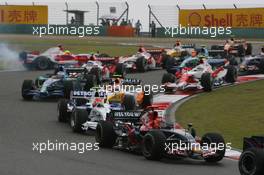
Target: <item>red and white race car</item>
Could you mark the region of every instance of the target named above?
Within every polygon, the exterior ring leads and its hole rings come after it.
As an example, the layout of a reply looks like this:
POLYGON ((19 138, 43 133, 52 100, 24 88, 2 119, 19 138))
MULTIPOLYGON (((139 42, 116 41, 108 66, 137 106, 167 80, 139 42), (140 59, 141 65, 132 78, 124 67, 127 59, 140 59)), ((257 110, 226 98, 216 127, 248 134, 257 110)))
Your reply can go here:
MULTIPOLYGON (((222 61, 222 60, 208 59, 209 60, 203 59, 195 66, 193 67, 183 67, 174 75, 170 73, 167 73, 163 75, 162 82, 165 86, 166 92, 172 92, 176 90, 177 89, 183 90, 190 89, 202 89, 205 91, 210 91, 214 88, 213 87, 222 85, 225 83, 232 83, 236 82, 237 76, 237 70, 235 66, 229 64, 229 61, 223 60, 223 61, 223 65, 221 66, 213 67, 212 64, 217 61, 218 62, 222 61)), ((191 59, 199 59, 197 58, 190 58, 190 62, 191 61, 193 61, 191 59)), ((188 59, 185 61, 189 61, 188 59)))
POLYGON ((127 57, 120 57, 119 59, 119 63, 123 63, 126 67, 126 69, 133 72, 133 71, 146 72, 144 71, 155 69, 157 66, 155 58, 149 53, 148 53, 146 49, 142 47, 140 47, 137 53, 131 56, 127 57))
POLYGON ((76 55, 72 54, 68 51, 64 51, 59 47, 52 47, 42 53, 38 51, 28 52, 21 52, 19 55, 20 60, 26 68, 31 69, 43 70, 52 69, 58 64, 75 64, 79 62, 86 62, 90 59, 91 55, 92 54, 78 54, 76 55))

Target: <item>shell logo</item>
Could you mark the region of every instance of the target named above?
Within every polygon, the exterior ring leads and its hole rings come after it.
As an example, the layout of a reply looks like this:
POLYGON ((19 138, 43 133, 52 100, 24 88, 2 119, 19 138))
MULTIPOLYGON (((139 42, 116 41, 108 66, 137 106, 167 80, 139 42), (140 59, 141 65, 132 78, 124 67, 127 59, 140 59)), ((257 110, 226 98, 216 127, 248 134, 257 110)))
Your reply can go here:
POLYGON ((193 26, 199 26, 201 23, 201 17, 199 13, 195 12, 194 12, 189 15, 189 19, 188 20, 190 25, 193 26))

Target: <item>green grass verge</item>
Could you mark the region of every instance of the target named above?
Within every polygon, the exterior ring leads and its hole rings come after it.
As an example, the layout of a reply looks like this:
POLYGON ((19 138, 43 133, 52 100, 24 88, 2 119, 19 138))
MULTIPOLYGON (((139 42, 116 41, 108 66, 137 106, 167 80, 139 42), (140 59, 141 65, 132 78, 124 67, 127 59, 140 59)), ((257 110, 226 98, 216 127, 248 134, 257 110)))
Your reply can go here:
POLYGON ((264 80, 252 82, 236 86, 221 89, 214 91, 210 93, 204 93, 188 101, 179 107, 176 113, 176 119, 181 125, 185 126, 189 123, 193 123, 194 127, 197 131, 199 136, 201 136, 207 132, 217 132, 222 134, 227 142, 232 142, 232 147, 238 148, 242 149, 243 137, 247 136, 256 135, 264 135, 264 80))
POLYGON ((44 51, 49 48, 61 44, 63 45, 65 49, 69 50, 73 53, 86 53, 99 51, 101 53, 106 53, 112 56, 129 55, 134 54, 137 50, 138 47, 135 45, 125 45, 120 42, 113 41, 106 38, 105 39, 101 38, 100 40, 89 40, 89 38, 85 39, 72 38, 72 39, 67 38, 65 39, 61 38, 61 39, 49 37, 50 38, 39 38, 27 37, 29 38, 21 37, 15 37, 7 39, 5 38, 1 40, 1 43, 5 43, 19 51, 24 50, 37 50, 44 51))

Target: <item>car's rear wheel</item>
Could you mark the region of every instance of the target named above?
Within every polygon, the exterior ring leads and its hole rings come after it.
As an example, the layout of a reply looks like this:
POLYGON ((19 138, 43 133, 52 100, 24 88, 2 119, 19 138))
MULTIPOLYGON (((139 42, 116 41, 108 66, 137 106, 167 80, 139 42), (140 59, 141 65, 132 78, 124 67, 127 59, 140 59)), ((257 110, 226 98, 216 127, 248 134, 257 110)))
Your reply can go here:
POLYGON ((173 74, 169 73, 165 73, 164 75, 163 73, 162 82, 161 81, 162 84, 169 83, 175 83, 176 79, 175 81, 175 76, 173 74))
POLYGON ((129 95, 127 93, 124 97, 123 101, 123 105, 126 111, 127 110, 136 110, 136 100, 134 96, 133 95, 129 95))
POLYGON ((264 59, 262 59, 261 58, 259 67, 260 73, 264 73, 264 59))
POLYGON ((145 57, 141 56, 143 57, 139 57, 136 61, 137 70, 141 72, 143 72, 147 71, 147 59, 146 61, 145 57))
POLYGON ((207 150, 204 151, 208 151, 207 149, 209 149, 215 151, 215 154, 214 154, 210 156, 204 157, 205 161, 208 162, 216 162, 220 161, 224 158, 225 154, 225 150, 226 150, 224 138, 219 134, 217 133, 208 133, 204 135, 201 140, 201 146, 207 150))
POLYGON ((92 74, 86 74, 85 76, 86 82, 84 88, 84 90, 88 91, 92 88, 96 86, 97 84, 96 76, 92 74))
POLYGON ((71 93, 71 92, 74 88, 74 82, 72 81, 67 81, 67 80, 63 82, 63 84, 64 90, 63 88, 64 92, 64 98, 69 99, 70 99, 71 93))
POLYGON ((34 62, 36 69, 41 70, 46 70, 50 68, 50 63, 51 65, 49 58, 48 58, 44 56, 41 56, 37 58, 36 59, 34 62))
POLYGON ((96 131, 95 136, 96 142, 98 142, 100 147, 104 147, 111 148, 113 147, 116 141, 116 137, 117 137, 113 127, 113 124, 107 121, 99 121, 97 127, 96 126, 96 131))
POLYGON ((97 67, 94 67, 90 70, 89 74, 95 75, 96 76, 97 84, 101 84, 102 82, 102 70, 101 69, 97 67))
POLYGON ((263 175, 264 173, 264 152, 262 149, 256 148, 249 148, 242 153, 239 160, 239 170, 242 175, 263 175))
POLYGON ((235 66, 230 65, 228 66, 227 67, 227 73, 225 77, 226 82, 229 83, 235 83, 237 80, 237 75, 238 77, 237 70, 235 67, 235 66))
POLYGON ((70 125, 74 133, 75 132, 79 133, 83 132, 82 125, 83 127, 82 123, 83 124, 87 121, 88 117, 88 114, 86 110, 82 109, 76 109, 72 112, 70 122, 70 125))
POLYGON ((29 91, 34 89, 34 82, 31 80, 24 80, 22 86, 21 93, 24 100, 31 100, 33 97, 33 95, 29 95, 28 93, 29 91))
POLYGON ((144 157, 149 160, 160 160, 162 157, 165 151, 165 144, 166 138, 163 132, 159 130, 152 130, 154 131, 149 131, 143 138, 142 152, 144 157))
POLYGON ((203 73, 201 77, 201 84, 204 90, 204 91, 208 92, 212 91, 213 87, 213 79, 210 73, 203 73))
POLYGON ((63 98, 58 101, 57 110, 58 121, 61 122, 67 122, 69 120, 70 116, 70 115, 67 111, 67 105, 69 100, 63 98))
POLYGON ((124 64, 122 63, 118 63, 116 66, 116 74, 119 75, 120 75, 124 78, 126 74, 126 69, 124 64))
POLYGON ((162 68, 165 69, 166 69, 167 63, 168 60, 170 56, 165 53, 162 53, 161 57, 162 55, 162 68))

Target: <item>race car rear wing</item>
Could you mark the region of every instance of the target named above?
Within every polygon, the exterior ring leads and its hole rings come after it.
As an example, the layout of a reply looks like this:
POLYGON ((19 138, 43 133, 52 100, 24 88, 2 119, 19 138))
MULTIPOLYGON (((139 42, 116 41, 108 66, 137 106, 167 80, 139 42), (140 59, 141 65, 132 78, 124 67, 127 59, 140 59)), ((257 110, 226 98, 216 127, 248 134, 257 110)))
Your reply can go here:
POLYGON ((64 68, 64 69, 67 74, 74 73, 81 73, 85 71, 85 68, 79 67, 77 68, 64 68))
POLYGON ((108 97, 107 96, 105 91, 72 91, 71 94, 71 99, 89 99, 93 97, 104 98, 108 97))
POLYGON ((111 113, 111 117, 113 121, 129 122, 134 123, 139 123, 140 121, 140 119, 143 113, 143 111, 127 111, 121 110, 119 111, 112 111, 111 113))
POLYGON ((129 78, 125 78, 127 79, 123 79, 122 82, 123 85, 140 85, 141 84, 141 80, 137 79, 129 78))
POLYGON ((249 148, 260 148, 264 150, 264 136, 254 136, 250 137, 245 137, 244 139, 243 146, 243 150, 245 150, 249 148))

